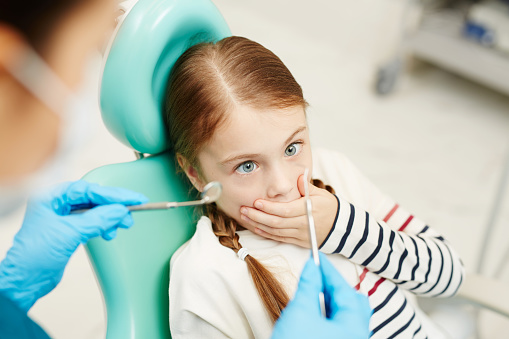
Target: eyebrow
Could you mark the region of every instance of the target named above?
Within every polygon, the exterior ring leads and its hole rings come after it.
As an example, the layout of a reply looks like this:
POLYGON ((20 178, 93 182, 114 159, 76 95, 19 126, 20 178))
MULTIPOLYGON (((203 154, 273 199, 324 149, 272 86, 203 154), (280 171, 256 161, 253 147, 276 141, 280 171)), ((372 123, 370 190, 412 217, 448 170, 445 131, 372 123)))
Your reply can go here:
POLYGON ((292 139, 298 134, 303 131, 308 127, 306 126, 302 126, 300 127, 291 135, 287 139, 284 144, 286 145, 289 144, 292 139))
MULTIPOLYGON (((221 165, 225 165, 229 163, 237 161, 243 159, 255 158, 260 156, 260 154, 258 153, 252 153, 250 154, 242 154, 234 156, 229 157, 222 161, 221 160, 221 165)), ((301 126, 289 136, 286 140, 284 144, 288 144, 295 136, 303 131, 308 127, 306 126, 301 126)))

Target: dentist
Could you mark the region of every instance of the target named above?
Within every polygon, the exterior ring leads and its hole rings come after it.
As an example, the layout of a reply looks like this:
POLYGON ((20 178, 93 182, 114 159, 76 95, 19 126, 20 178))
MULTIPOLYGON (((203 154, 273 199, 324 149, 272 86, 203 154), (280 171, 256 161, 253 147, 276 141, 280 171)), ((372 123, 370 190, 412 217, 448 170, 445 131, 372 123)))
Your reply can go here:
MULTIPOLYGON (((70 154, 86 135, 81 135, 83 119, 88 112, 76 99, 74 91, 80 82, 89 55, 105 42, 108 33, 113 29, 116 0, 0 0, 0 155, 0 220, 17 207, 30 195, 23 222, 10 250, 0 264, 0 338, 49 338, 47 334, 26 315, 36 301, 54 289, 61 280, 65 267, 75 250, 90 239, 99 236, 107 240, 113 239, 118 228, 130 228, 134 223, 126 206, 144 203, 148 200, 143 195, 123 189, 102 186, 81 181, 61 184, 47 191, 39 189, 44 183, 57 176, 65 166, 70 154), (70 215, 70 210, 89 206, 94 208, 83 214, 70 215)), ((369 334, 368 324, 371 312, 366 298, 355 292, 323 256, 321 271, 310 260, 305 266, 296 295, 283 312, 274 329, 273 338, 367 338, 369 334), (327 317, 321 317, 318 295, 321 290, 325 293, 327 317)))

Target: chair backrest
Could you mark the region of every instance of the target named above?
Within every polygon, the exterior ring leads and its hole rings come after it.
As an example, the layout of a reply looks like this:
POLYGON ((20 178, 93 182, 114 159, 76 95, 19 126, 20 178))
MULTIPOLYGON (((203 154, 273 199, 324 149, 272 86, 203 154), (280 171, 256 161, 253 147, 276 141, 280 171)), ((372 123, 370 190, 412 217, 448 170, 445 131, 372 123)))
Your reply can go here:
MULTIPOLYGON (((83 179, 105 185, 123 187, 143 193, 152 201, 181 201, 189 199, 190 188, 176 171, 174 157, 167 149, 167 138, 163 121, 162 109, 167 80, 171 69, 177 58, 191 45, 204 41, 215 41, 230 35, 228 27, 216 7, 208 0, 139 0, 124 19, 109 49, 103 72, 100 99, 103 120, 110 132, 121 142, 139 152, 153 155, 133 162, 109 165, 94 170, 87 174, 83 179)), ((133 213, 135 224, 129 231, 120 230, 116 239, 108 242, 100 238, 91 240, 86 247, 106 304, 107 316, 107 339, 144 338, 170 338, 168 297, 169 271, 169 260, 176 249, 192 236, 197 221, 192 209, 183 209, 164 211, 139 212, 133 213)))
MULTIPOLYGON (((129 231, 119 230, 117 238, 109 242, 100 238, 92 239, 86 247, 106 304, 107 316, 107 339, 134 338, 170 338, 169 325, 168 291, 169 277, 169 261, 175 250, 191 237, 194 232, 195 222, 192 208, 175 210, 132 213, 135 223, 129 231)), ((151 201, 182 201, 188 199, 189 188, 175 174, 175 166, 171 154, 164 153, 159 155, 150 157, 129 163, 115 164, 96 169, 85 176, 86 180, 110 186, 124 187, 147 195, 151 201)))

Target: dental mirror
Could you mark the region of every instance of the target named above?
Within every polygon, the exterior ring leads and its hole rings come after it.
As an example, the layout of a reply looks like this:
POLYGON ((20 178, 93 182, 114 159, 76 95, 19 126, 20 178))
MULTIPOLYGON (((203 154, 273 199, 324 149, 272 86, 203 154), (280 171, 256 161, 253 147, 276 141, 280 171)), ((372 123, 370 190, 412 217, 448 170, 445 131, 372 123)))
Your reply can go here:
POLYGON ((222 193, 222 186, 219 182, 215 181, 211 182, 206 185, 201 193, 201 197, 205 202, 206 203, 210 203, 214 202, 218 200, 222 193))

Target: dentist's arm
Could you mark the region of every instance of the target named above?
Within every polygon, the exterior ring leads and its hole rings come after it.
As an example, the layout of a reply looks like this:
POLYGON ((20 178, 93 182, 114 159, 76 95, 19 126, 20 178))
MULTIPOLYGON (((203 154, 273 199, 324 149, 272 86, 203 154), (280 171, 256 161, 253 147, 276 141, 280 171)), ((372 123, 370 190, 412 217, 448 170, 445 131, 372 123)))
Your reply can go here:
POLYGON ((346 338, 353 339, 370 338, 369 322, 372 312, 367 297, 356 292, 340 275, 324 255, 320 252, 321 270, 316 266, 310 257, 303 270, 295 297, 283 311, 274 328, 272 339, 285 339, 290 338, 294 339, 315 338, 319 339, 346 338), (322 316, 319 303, 319 294, 324 291, 327 315, 326 319, 322 316))
POLYGON ((125 189, 106 187, 81 181, 60 184, 52 190, 32 199, 28 203, 24 220, 21 228, 14 239, 13 245, 0 265, 0 294, 16 303, 20 309, 27 312, 37 300, 48 293, 60 282, 65 268, 71 256, 80 244, 86 243, 90 239, 100 235, 107 240, 113 239, 116 235, 117 228, 130 228, 134 223, 126 205, 134 205, 146 202, 148 199, 142 195, 125 189), (86 207, 97 206, 87 212, 82 214, 70 214, 71 210, 86 207))

